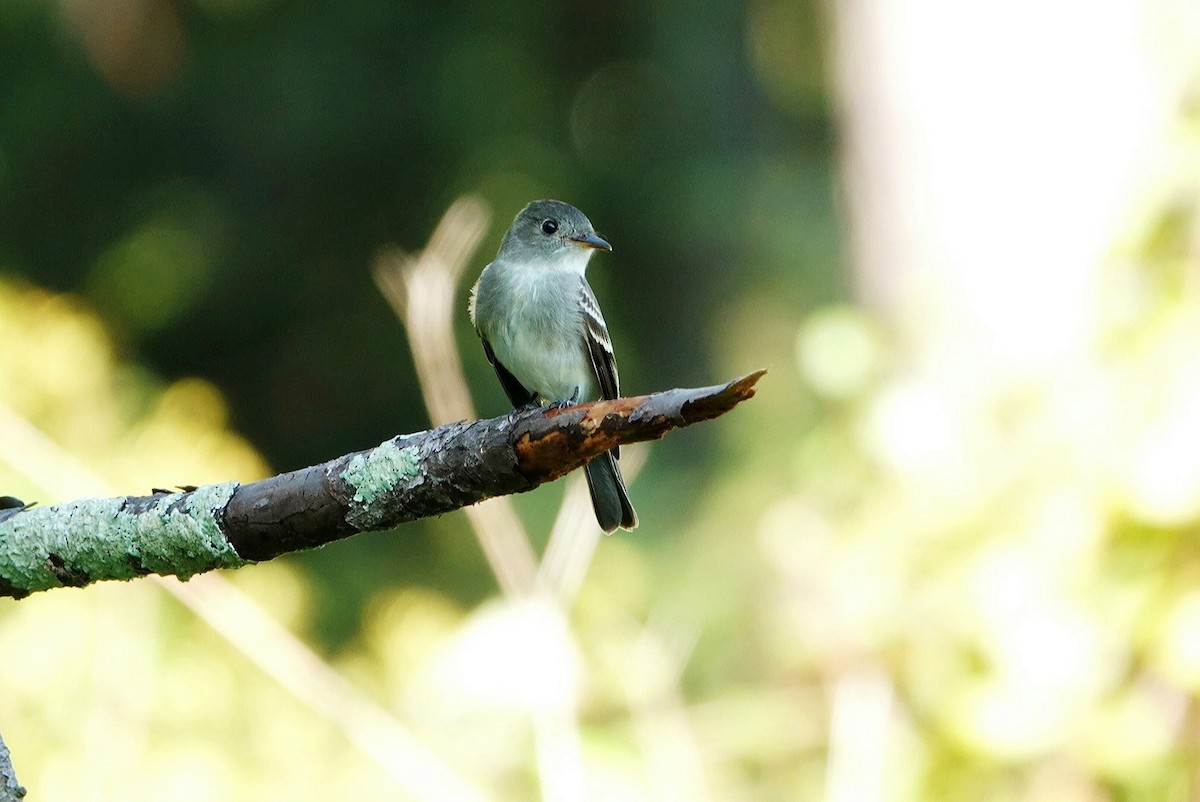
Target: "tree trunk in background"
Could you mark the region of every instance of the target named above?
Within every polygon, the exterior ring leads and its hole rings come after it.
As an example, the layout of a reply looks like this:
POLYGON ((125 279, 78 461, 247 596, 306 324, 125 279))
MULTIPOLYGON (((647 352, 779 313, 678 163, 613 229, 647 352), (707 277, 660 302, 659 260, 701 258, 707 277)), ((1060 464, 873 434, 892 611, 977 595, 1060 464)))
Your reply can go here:
POLYGON ((841 0, 835 3, 834 54, 853 267, 859 299, 900 326, 923 358, 949 357, 951 363, 984 361, 1023 372, 1070 360, 1087 345, 1095 313, 1095 274, 1135 201, 1134 170, 1144 165, 1146 145, 1175 111, 1163 81, 1135 43, 1149 22, 1161 22, 1166 4, 1128 0, 1100 3, 1028 0, 961 4, 943 0, 841 0))

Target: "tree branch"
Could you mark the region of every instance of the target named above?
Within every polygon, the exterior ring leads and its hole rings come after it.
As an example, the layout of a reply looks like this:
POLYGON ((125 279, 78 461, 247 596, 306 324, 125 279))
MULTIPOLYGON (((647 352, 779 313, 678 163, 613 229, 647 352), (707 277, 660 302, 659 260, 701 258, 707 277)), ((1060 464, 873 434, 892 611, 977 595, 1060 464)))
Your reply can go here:
POLYGON ((25 797, 27 791, 18 782, 11 760, 11 756, 8 749, 0 737, 0 802, 17 802, 25 797))
POLYGON ((565 474, 614 446, 660 438, 672 429, 718 417, 753 395, 762 370, 726 384, 698 389, 681 389, 555 409, 534 409, 487 420, 453 423, 423 432, 395 437, 372 449, 246 485, 230 482, 177 493, 158 493, 148 496, 83 500, 45 507, 0 509, 0 597, 21 598, 39 590, 152 574, 174 574, 184 579, 203 571, 237 566, 328 543, 359 532, 381 530, 476 503, 490 497, 528 491, 565 474))

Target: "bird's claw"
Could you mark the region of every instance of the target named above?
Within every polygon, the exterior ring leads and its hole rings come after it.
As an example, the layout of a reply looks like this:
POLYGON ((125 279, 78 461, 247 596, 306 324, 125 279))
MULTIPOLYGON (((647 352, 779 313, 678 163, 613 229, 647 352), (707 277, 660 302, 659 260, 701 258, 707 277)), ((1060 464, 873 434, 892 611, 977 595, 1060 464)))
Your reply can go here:
POLYGON ((552 402, 550 406, 553 410, 560 411, 578 403, 580 392, 579 386, 576 386, 570 398, 552 402))

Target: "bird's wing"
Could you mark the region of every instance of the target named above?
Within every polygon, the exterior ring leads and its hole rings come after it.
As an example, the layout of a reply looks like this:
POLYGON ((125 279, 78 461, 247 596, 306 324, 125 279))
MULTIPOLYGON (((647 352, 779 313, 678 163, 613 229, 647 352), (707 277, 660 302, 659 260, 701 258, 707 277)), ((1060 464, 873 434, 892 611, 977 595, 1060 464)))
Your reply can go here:
POLYGON ((479 288, 493 264, 488 264, 471 290, 468 307, 470 319, 482 343, 487 360, 493 367, 508 398, 515 408, 520 408, 535 400, 536 394, 524 387, 502 363, 497 360, 494 351, 484 333, 477 317, 479 288))
POLYGON ((614 399, 619 397, 619 378, 613 349, 606 324, 595 296, 585 279, 580 281, 581 296, 580 302, 583 313, 583 331, 586 347, 603 399, 614 399))
POLYGON ((514 408, 520 408, 532 402, 537 395, 524 387, 495 356, 494 352, 490 344, 481 334, 481 341, 488 361, 493 366, 503 388, 514 408))
MULTIPOLYGON (((581 279, 581 295, 580 302, 583 315, 583 332, 585 347, 589 356, 593 371, 604 399, 615 399, 619 397, 619 377, 613 349, 606 324, 598 303, 593 292, 585 279, 581 279)), ((619 459, 619 448, 613 448, 611 453, 619 459)))

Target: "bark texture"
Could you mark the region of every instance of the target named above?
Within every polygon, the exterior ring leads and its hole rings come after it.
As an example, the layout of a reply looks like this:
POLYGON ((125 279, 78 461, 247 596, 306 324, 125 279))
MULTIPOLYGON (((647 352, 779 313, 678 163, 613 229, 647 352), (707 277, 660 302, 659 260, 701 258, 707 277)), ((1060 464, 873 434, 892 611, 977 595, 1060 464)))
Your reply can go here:
POLYGON ((395 437, 374 448, 246 485, 229 483, 149 496, 84 500, 53 506, 0 508, 0 595, 18 599, 40 590, 157 573, 186 577, 216 568, 234 567, 331 542, 362 531, 376 531, 470 505, 490 497, 527 491, 562 476, 617 445, 660 438, 670 430, 717 417, 753 395, 762 370, 722 385, 696 389, 681 389, 566 407, 525 410, 492 419, 453 423, 427 431, 395 437))
POLYGON ((26 789, 19 784, 13 768, 9 751, 0 737, 0 802, 16 802, 23 799, 26 794, 26 789))

